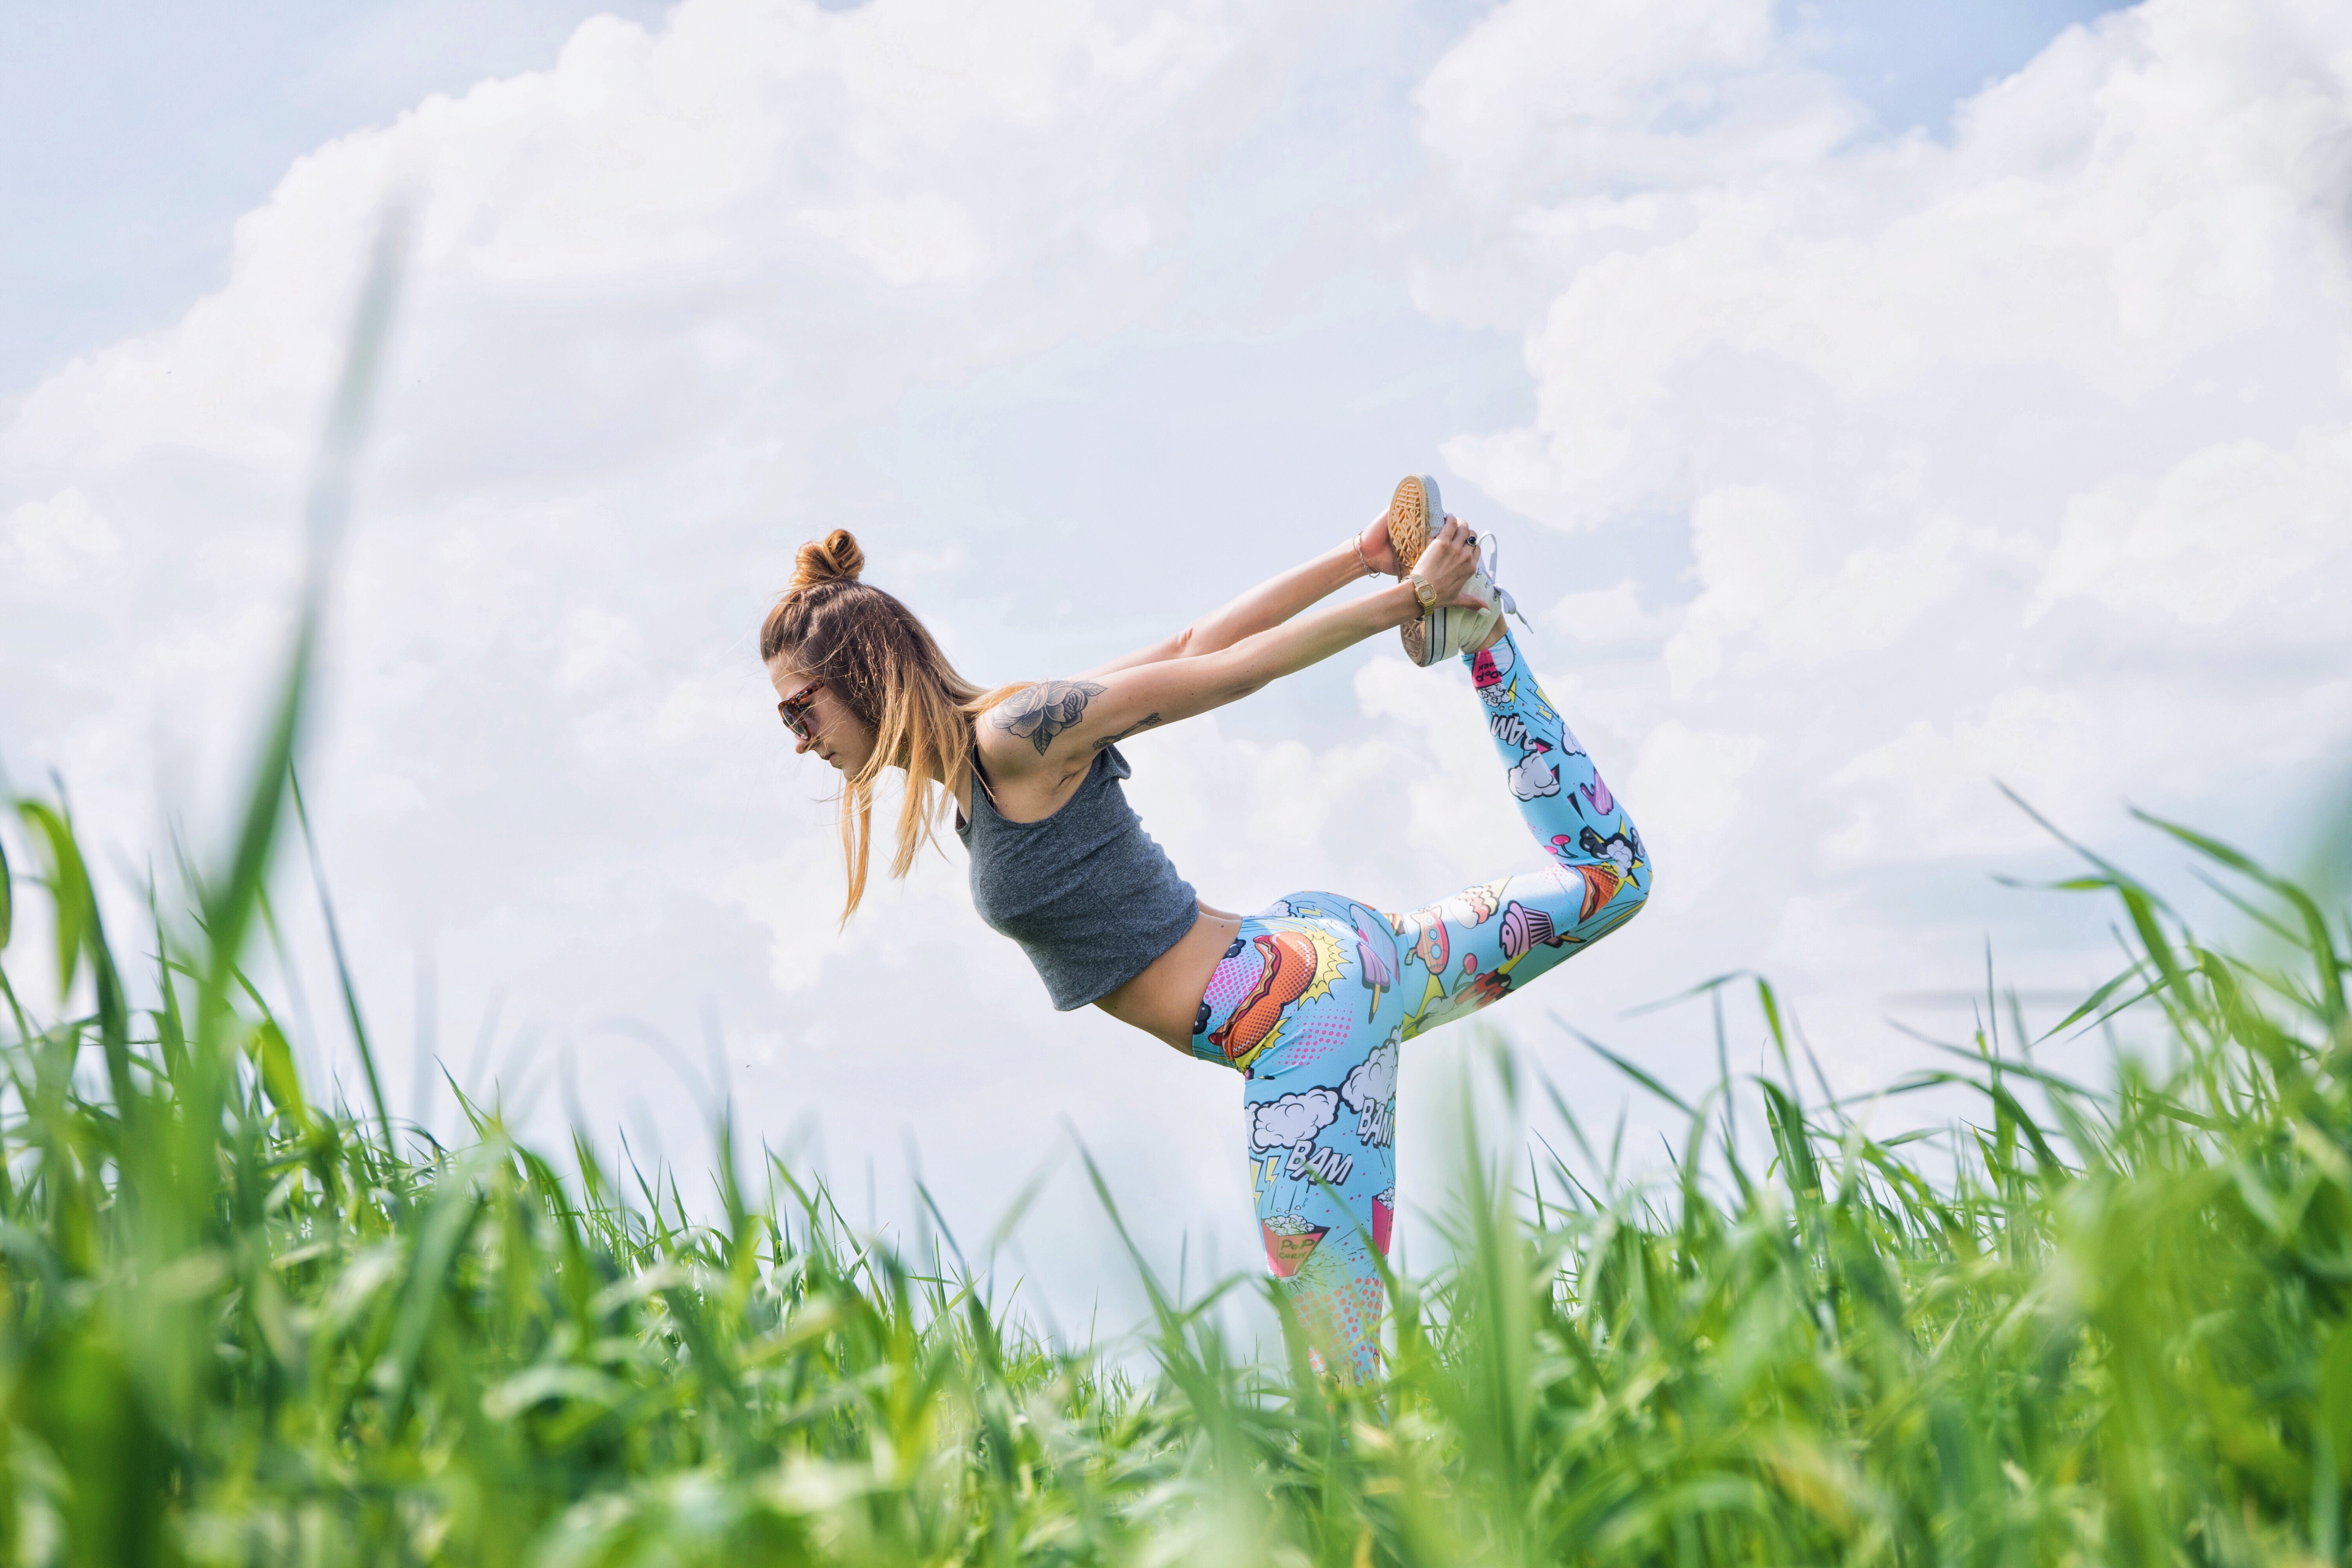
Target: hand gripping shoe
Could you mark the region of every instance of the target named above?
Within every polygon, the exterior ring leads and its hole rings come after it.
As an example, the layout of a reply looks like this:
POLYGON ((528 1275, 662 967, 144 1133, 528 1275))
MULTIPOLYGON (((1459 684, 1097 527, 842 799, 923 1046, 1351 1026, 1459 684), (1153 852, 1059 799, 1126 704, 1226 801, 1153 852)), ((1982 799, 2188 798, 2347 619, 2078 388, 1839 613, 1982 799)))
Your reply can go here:
MULTIPOLYGON (((1484 538, 1484 558, 1462 590, 1464 596, 1478 601, 1478 609, 1454 605, 1436 605, 1401 628, 1401 639, 1409 657, 1419 666, 1428 667, 1454 656, 1479 649, 1505 613, 1518 614, 1514 599, 1495 583, 1500 546, 1490 535, 1484 538)), ((1389 536, 1402 573, 1410 575, 1428 543, 1434 524, 1442 524, 1444 516, 1435 479, 1423 475, 1408 477, 1398 485, 1388 517, 1389 536)))

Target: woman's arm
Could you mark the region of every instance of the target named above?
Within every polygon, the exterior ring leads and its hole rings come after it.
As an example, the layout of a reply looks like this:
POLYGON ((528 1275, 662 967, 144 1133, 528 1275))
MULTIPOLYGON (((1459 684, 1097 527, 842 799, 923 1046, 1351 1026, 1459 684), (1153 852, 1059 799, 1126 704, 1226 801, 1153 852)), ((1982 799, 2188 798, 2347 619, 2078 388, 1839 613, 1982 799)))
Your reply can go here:
POLYGON ((1160 642, 1087 671, 1084 679, 1097 679, 1121 669, 1222 651, 1244 638, 1279 625, 1339 589, 1367 575, 1366 567, 1395 575, 1396 561, 1387 537, 1384 513, 1357 539, 1270 579, 1160 642))
MULTIPOLYGON (((1024 689, 983 714, 978 729, 982 752, 992 777, 1009 783, 1028 775, 1073 776, 1102 748, 1139 731, 1160 727, 1221 707, 1422 614, 1413 584, 1400 583, 1352 602, 1284 621, 1212 651, 1090 673, 1076 679, 1047 681, 1024 689)), ((1450 519, 1418 562, 1419 573, 1444 602, 1454 602, 1476 563, 1465 526, 1450 519)), ((1261 588, 1263 594, 1296 573, 1261 588)))

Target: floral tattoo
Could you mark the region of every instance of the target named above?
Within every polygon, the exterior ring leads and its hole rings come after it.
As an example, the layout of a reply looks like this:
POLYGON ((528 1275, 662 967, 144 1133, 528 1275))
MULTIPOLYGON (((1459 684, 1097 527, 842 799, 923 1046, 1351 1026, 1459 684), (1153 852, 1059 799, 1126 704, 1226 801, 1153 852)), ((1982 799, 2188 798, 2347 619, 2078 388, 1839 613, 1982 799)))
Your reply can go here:
POLYGON ((1107 689, 1099 684, 1079 680, 1050 680, 1034 685, 1011 697, 991 712, 991 721, 1016 737, 1029 740, 1039 755, 1046 753, 1055 736, 1080 722, 1088 701, 1107 689))

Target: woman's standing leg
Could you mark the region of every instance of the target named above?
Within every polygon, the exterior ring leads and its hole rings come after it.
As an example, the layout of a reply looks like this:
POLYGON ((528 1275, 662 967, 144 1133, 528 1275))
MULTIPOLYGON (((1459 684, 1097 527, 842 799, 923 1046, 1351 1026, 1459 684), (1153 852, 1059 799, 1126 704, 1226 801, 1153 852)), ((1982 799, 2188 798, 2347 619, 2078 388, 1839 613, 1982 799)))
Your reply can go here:
POLYGON ((1244 1071, 1247 1146, 1256 1216, 1270 1269, 1280 1279, 1320 1366, 1360 1383, 1375 1372, 1385 1291, 1375 1255, 1386 1255, 1395 1203, 1393 1130, 1402 1009, 1394 985, 1399 957, 1391 918, 1338 894, 1299 891, 1249 918, 1211 981, 1193 1038, 1195 1051, 1244 1071))

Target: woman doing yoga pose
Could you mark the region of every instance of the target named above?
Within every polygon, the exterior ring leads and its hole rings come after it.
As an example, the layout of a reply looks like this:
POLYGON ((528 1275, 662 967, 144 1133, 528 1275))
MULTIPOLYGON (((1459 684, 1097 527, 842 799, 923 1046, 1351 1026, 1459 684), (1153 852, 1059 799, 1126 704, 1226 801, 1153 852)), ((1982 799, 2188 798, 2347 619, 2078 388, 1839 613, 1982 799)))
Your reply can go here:
POLYGON ((1502 617, 1514 607, 1493 580, 1495 550, 1442 511, 1433 480, 1404 479, 1385 516, 1333 551, 1266 583, 1162 642, 1076 677, 982 690, 960 677, 911 611, 859 577, 864 555, 845 530, 802 547, 792 585, 766 618, 760 647, 799 752, 814 751, 843 774, 839 823, 848 875, 845 921, 866 888, 874 784, 887 768, 907 774, 891 872, 903 877, 951 800, 982 920, 1021 944, 1061 1011, 1092 1004, 1179 1050, 1241 1072, 1254 1193, 1265 1250, 1323 1366, 1360 1380, 1376 1368, 1383 1292, 1372 1252, 1386 1253, 1394 1207, 1393 1111, 1401 1043, 1503 997, 1625 922, 1645 901, 1651 873, 1639 835, 1534 679, 1502 617), (1423 667, 1457 654, 1468 668, 1509 789, 1536 840, 1542 864, 1401 914, 1335 892, 1296 891, 1247 916, 1201 902, 1125 802, 1120 739, 1224 706, 1391 627, 1423 667), (1308 606, 1353 580, 1383 573, 1403 580, 1356 602, 1307 614, 1308 606))

